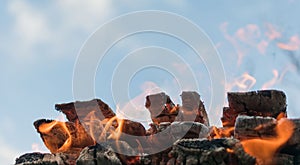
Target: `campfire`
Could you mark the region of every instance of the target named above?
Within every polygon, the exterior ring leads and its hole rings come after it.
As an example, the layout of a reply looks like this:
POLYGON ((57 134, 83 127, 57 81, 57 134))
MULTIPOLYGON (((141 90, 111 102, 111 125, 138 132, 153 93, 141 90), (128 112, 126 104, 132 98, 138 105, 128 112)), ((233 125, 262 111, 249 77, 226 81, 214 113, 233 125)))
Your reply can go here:
POLYGON ((152 164, 195 164, 252 165, 256 164, 261 165, 296 165, 300 164, 300 140, 299 136, 300 124, 300 119, 287 119, 286 95, 282 91, 274 90, 263 90, 247 92, 228 92, 228 107, 223 107, 222 127, 211 126, 204 104, 197 92, 191 91, 183 91, 181 95, 182 104, 175 104, 167 94, 159 93, 146 96, 145 107, 150 111, 152 122, 147 130, 141 123, 124 118, 115 113, 106 103, 99 99, 88 101, 79 101, 55 105, 55 109, 63 113, 69 121, 66 122, 55 120, 41 119, 34 122, 34 126, 44 143, 51 153, 26 153, 15 160, 17 165, 45 164, 49 165, 56 164, 62 165, 73 164, 143 164, 147 165, 152 164))

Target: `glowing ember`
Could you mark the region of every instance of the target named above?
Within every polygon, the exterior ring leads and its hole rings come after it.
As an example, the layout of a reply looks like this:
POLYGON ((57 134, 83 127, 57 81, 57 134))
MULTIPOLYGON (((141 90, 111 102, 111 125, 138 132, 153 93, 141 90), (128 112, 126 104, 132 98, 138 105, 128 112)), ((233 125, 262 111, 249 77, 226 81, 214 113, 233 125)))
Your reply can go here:
POLYGON ((134 165, 138 164, 139 161, 140 163, 140 157, 138 156, 134 156, 130 157, 127 157, 126 164, 129 165, 134 165))
POLYGON ((277 137, 276 138, 262 139, 256 139, 246 140, 241 142, 243 146, 245 151, 249 154, 257 158, 257 163, 260 164, 267 165, 265 164, 270 164, 272 163, 272 159, 275 153, 283 144, 287 142, 287 140, 291 137, 293 133, 294 125, 290 120, 286 119, 282 118, 284 119, 279 120, 277 125, 276 128, 277 137))

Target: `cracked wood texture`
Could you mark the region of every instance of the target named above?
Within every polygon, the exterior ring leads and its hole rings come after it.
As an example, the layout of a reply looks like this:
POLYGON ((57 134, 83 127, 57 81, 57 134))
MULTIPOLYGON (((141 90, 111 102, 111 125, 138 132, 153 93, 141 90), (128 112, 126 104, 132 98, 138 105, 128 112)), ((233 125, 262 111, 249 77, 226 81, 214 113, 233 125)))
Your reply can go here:
POLYGON ((227 127, 234 126, 236 117, 239 115, 256 116, 262 116, 266 117, 267 116, 277 118, 279 114, 283 114, 286 118, 286 96, 284 92, 276 90, 259 90, 261 91, 241 92, 228 92, 228 99, 229 107, 223 107, 223 115, 221 119, 223 124, 223 127, 227 127))

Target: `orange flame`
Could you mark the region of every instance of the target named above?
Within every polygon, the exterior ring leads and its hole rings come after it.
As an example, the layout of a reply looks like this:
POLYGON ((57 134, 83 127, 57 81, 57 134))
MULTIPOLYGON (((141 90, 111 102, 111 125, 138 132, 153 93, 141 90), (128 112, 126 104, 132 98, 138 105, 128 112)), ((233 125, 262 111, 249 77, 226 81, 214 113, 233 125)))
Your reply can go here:
POLYGON ((227 137, 231 137, 232 134, 234 130, 234 127, 230 127, 218 128, 214 126, 212 127, 213 129, 213 139, 217 139, 227 137))
POLYGON ((105 126, 103 130, 102 134, 101 134, 99 139, 106 139, 106 137, 108 131, 110 134, 107 138, 110 139, 112 139, 119 140, 120 136, 121 136, 124 125, 124 119, 120 118, 117 117, 117 116, 113 116, 115 117, 110 118, 105 125, 105 126))
POLYGON ((39 132, 45 134, 49 133, 54 127, 56 127, 61 128, 63 132, 67 134, 67 138, 64 143, 60 146, 52 145, 54 144, 49 144, 48 141, 45 141, 45 144, 49 150, 53 153, 64 152, 68 150, 71 146, 72 142, 72 139, 71 134, 68 128, 67 127, 65 122, 62 122, 54 120, 55 121, 53 121, 49 123, 44 123, 39 126, 39 132))
POLYGON ((287 73, 289 71, 295 71, 296 69, 297 68, 293 65, 289 65, 285 67, 281 72, 282 73, 277 72, 279 71, 275 69, 273 71, 273 78, 269 81, 263 84, 262 89, 267 89, 280 82, 284 79, 284 77, 287 73))
POLYGON ((263 56, 266 52, 267 46, 268 48, 269 42, 267 41, 263 40, 259 42, 256 47, 257 47, 257 50, 261 53, 259 54, 263 54, 263 56))
POLYGON ((300 40, 298 36, 296 35, 295 35, 291 37, 288 43, 277 43, 277 46, 282 49, 291 51, 295 51, 300 49, 300 40))
POLYGON ((287 73, 287 72, 291 71, 289 72, 295 72, 297 69, 295 65, 289 65, 285 67, 280 75, 279 80, 280 83, 284 78, 284 77, 287 73))
POLYGON ((225 150, 229 153, 234 153, 234 150, 233 150, 229 148, 228 148, 225 150))
POLYGON ((122 131, 124 123, 124 119, 121 119, 116 117, 115 119, 112 119, 117 121, 117 128, 114 130, 110 130, 110 134, 111 133, 108 137, 108 139, 112 139, 119 140, 122 133, 122 131))
POLYGON ((101 131, 103 133, 104 126, 107 122, 108 124, 109 119, 106 118, 101 121, 98 119, 95 113, 96 113, 95 111, 91 111, 84 119, 83 122, 84 120, 83 124, 88 126, 90 128, 86 130, 90 131, 89 132, 90 137, 91 136, 94 141, 102 141, 106 139, 106 137, 102 136, 104 137, 99 136, 100 133, 97 133, 101 131), (96 130, 99 129, 101 130, 96 130))
POLYGON ((277 83, 278 82, 279 74, 277 70, 275 69, 274 68, 273 73, 274 77, 269 81, 263 84, 262 89, 264 89, 262 90, 267 89, 271 87, 277 83))
POLYGON ((243 75, 237 78, 231 83, 226 84, 226 89, 227 91, 231 91, 233 88, 237 88, 239 92, 240 91, 246 91, 250 89, 255 85, 256 81, 256 80, 253 76, 249 75, 246 71, 243 75))
MULTIPOLYGON (((179 107, 180 106, 176 105, 175 106, 171 108, 169 107, 166 108, 169 109, 169 113, 174 114, 172 113, 177 113, 179 111, 179 107)), ((169 105, 168 104, 168 106, 169 106, 169 105)))
POLYGON ((292 136, 293 132, 294 126, 293 122, 287 119, 283 118, 284 119, 279 120, 275 130, 276 130, 277 136, 278 137, 267 139, 254 139, 242 141, 241 143, 243 146, 245 151, 252 156, 256 157, 257 159, 257 163, 263 165, 267 165, 272 163, 272 159, 276 151, 292 136))
POLYGON ((281 33, 279 32, 275 26, 269 23, 266 24, 267 31, 265 33, 266 37, 267 36, 269 40, 273 40, 281 37, 281 33))
POLYGON ((235 49, 236 52, 238 56, 237 63, 239 67, 242 63, 243 59, 246 54, 246 53, 241 47, 239 43, 234 35, 233 36, 228 33, 227 30, 228 22, 223 23, 220 27, 221 31, 222 31, 225 38, 226 39, 232 44, 235 49))
POLYGON ((283 118, 287 118, 287 113, 286 112, 283 112, 279 113, 279 115, 275 118, 278 120, 282 119, 283 118))

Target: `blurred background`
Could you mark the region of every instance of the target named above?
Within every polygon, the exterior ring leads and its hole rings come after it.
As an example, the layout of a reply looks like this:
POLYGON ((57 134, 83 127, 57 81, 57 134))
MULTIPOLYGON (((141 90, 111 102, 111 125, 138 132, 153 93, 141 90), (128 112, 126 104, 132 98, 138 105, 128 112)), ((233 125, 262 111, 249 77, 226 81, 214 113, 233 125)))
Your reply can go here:
MULTIPOLYGON (((265 89, 277 89, 282 90, 287 94, 288 108, 288 116, 292 118, 300 117, 299 106, 300 86, 300 23, 297 18, 300 14, 300 1, 292 0, 270 1, 272 0, 261 1, 257 0, 250 3, 233 1, 222 2, 214 0, 205 2, 179 0, 175 1, 167 0, 162 2, 157 0, 149 1, 94 1, 70 0, 58 1, 5 0, 0 3, 0 76, 0 160, 1 164, 13 164, 16 157, 24 153, 33 151, 48 152, 33 125, 34 121, 41 118, 65 120, 63 116, 54 109, 54 104, 74 101, 72 90, 72 79, 75 62, 81 47, 91 34, 97 30, 101 25, 117 16, 131 12, 143 10, 158 10, 172 12, 187 18, 201 28, 213 42, 218 51, 224 67, 226 78, 225 87, 226 91, 243 91, 265 89)), ((191 67, 200 83, 199 92, 205 103, 209 103, 212 96, 209 75, 202 60, 192 58, 195 53, 179 41, 163 34, 151 33, 143 33, 125 38, 116 44, 106 55, 103 62, 102 69, 98 70, 95 79, 95 87, 96 97, 100 98, 116 110, 116 104, 110 95, 110 78, 116 64, 110 65, 122 58, 125 54, 141 47, 152 45, 168 48, 179 54, 191 67)), ((129 96, 143 106, 144 97, 143 92, 147 91, 164 91, 169 94, 175 103, 180 103, 180 89, 170 74, 157 68, 147 68, 134 74, 129 87, 129 96)), ((211 118, 220 115, 222 111, 222 106, 226 105, 226 99, 219 109, 208 109, 211 118)), ((186 68, 180 63, 172 63, 184 74, 186 68)), ((214 119, 212 125, 220 125, 219 119, 214 119)), ((147 114, 135 117, 150 119, 147 114)), ((165 65, 169 65, 168 60, 165 65)))

